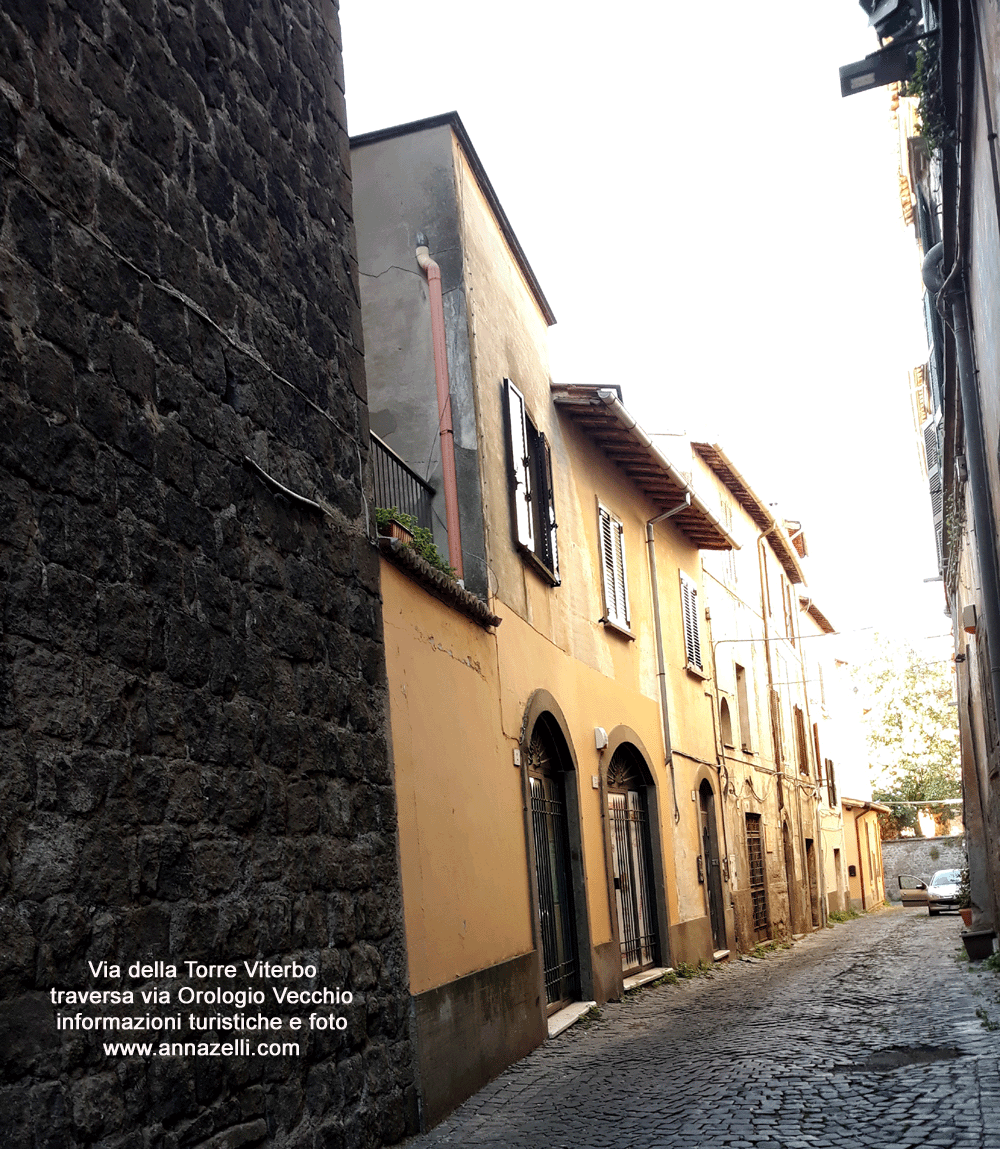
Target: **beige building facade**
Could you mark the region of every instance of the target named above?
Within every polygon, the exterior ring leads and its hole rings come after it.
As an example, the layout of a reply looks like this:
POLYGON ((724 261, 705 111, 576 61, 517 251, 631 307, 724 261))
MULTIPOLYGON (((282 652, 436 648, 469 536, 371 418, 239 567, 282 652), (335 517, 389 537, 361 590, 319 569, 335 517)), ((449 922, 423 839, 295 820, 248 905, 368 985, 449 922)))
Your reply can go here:
MULTIPOLYGON (((799 614, 792 576, 800 574, 788 534, 755 548, 752 518, 738 528, 711 467, 679 468, 660 452, 623 405, 620 388, 553 384, 547 367, 546 332, 554 318, 457 115, 451 114, 354 139, 352 153, 369 400, 376 464, 375 503, 433 541, 462 576, 460 583, 430 566, 399 538, 381 540, 383 612, 407 948, 423 1124, 427 1126, 587 1007, 680 963, 710 962, 754 943, 746 826, 759 815, 759 845, 772 899, 762 936, 786 937, 822 921, 821 839, 811 742, 804 746, 810 779, 789 767, 787 783, 777 781, 768 705, 778 682, 802 672, 756 640, 778 635, 774 611, 750 623, 735 609, 732 637, 753 639, 745 655, 726 654, 725 677, 716 678, 717 622, 706 564, 736 562, 752 574, 763 560, 775 590, 799 614), (723 753, 719 699, 732 717, 743 712, 735 665, 748 672, 751 756, 723 753), (444 346, 447 363, 442 405, 435 396, 444 346), (440 328, 435 350, 436 268, 440 275, 440 328)), ((796 760, 792 688, 783 693, 782 763, 796 760)))
POLYGON ((768 940, 785 940, 825 924, 826 914, 844 907, 846 886, 842 823, 834 760, 826 746, 826 729, 831 720, 823 694, 823 641, 834 629, 806 592, 802 561, 807 553, 801 525, 776 518, 717 444, 693 443, 694 482, 715 493, 724 521, 740 544, 739 551, 703 555, 717 701, 720 762, 731 851, 729 873, 737 942, 742 950, 768 940))

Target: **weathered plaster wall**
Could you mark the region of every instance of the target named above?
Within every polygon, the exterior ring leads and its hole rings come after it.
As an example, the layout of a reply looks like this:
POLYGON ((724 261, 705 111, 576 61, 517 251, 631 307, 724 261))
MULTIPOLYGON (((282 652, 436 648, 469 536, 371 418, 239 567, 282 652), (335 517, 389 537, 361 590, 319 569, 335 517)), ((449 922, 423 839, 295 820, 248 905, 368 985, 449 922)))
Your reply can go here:
POLYGON ((416 260, 417 235, 422 233, 441 272, 466 587, 484 597, 488 587, 469 333, 451 126, 446 125, 354 146, 352 154, 365 333, 365 351, 372 429, 434 487, 434 532, 442 554, 448 554, 438 413, 427 279, 416 260))
POLYGON ((390 564, 383 563, 384 614, 393 747, 411 990, 415 995, 533 950, 521 775, 513 759, 514 741, 502 736, 497 637, 434 598, 390 564))
MULTIPOLYGON (((402 1136, 412 1080, 391 776, 383 730, 385 702, 377 559, 365 536, 360 476, 367 430, 336 3, 137 0, 10 1, 0 14, 0 188, 0 727, 0 1139, 5 1147, 379 1144, 402 1136), (271 1058, 107 1055, 93 1033, 57 1031, 49 990, 120 989, 135 979, 93 976, 89 962, 234 962, 257 958, 315 962, 319 984, 353 991, 346 1032, 302 1032, 300 1053, 271 1058), (246 455, 292 489, 323 499, 326 514, 287 501, 245 467, 246 455)), ((177 978, 153 976, 138 983, 176 993, 177 978)))

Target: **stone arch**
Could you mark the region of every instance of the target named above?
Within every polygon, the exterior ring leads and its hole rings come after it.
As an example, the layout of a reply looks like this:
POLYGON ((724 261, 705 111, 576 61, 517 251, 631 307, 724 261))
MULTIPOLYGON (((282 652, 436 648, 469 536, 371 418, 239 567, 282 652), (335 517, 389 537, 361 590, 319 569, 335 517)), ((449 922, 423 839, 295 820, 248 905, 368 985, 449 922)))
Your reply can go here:
POLYGON ((653 764, 640 738, 631 728, 621 724, 612 729, 601 757, 601 787, 608 893, 613 937, 617 949, 620 976, 625 977, 668 961, 669 937, 658 787, 653 764))
POLYGON ((593 998, 593 976, 580 813, 580 789, 578 765, 568 722, 556 699, 547 690, 538 689, 530 696, 523 716, 519 744, 526 821, 525 828, 532 908, 533 933, 538 962, 540 1001, 544 1012, 551 1012, 570 998, 593 998), (574 962, 574 973, 563 972, 556 982, 555 964, 565 958, 574 962))
POLYGON ((723 697, 720 702, 720 732, 723 744, 727 748, 734 748, 735 744, 733 738, 733 726, 730 708, 727 699, 723 697))

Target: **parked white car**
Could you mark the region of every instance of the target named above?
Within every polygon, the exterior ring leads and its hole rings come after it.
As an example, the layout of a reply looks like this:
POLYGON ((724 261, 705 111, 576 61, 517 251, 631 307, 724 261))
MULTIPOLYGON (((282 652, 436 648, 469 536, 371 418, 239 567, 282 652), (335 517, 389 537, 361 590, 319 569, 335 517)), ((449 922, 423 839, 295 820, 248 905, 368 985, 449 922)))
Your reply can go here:
POLYGON ((904 906, 927 906, 929 916, 935 916, 945 909, 957 909, 961 876, 961 871, 957 869, 949 869, 935 872, 929 884, 918 878, 901 874, 898 879, 901 901, 904 906))

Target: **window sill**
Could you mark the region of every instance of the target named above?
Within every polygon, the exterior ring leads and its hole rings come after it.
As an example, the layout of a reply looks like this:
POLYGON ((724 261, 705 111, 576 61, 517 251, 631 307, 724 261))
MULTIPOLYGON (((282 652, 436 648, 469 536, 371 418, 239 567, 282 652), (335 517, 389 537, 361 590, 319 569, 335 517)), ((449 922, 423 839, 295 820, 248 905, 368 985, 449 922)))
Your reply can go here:
POLYGON ((631 641, 635 641, 636 636, 628 627, 609 618, 603 616, 599 621, 606 629, 623 637, 631 641))
POLYGON ((705 670, 687 662, 685 666, 686 671, 694 677, 704 681, 708 681, 709 675, 705 670))
POLYGON ((518 542, 517 549, 527 566, 551 586, 555 587, 560 585, 560 579, 537 555, 522 544, 518 542))

